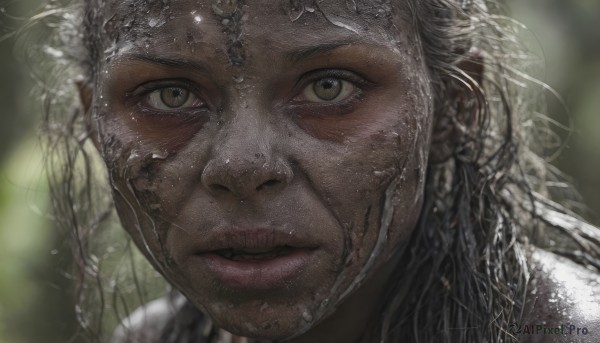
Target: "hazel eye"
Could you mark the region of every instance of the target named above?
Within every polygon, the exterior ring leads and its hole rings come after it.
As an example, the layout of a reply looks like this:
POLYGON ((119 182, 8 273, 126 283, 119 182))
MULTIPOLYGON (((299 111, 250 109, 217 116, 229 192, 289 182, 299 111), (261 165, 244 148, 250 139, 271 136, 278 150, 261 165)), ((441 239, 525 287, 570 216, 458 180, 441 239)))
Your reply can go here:
POLYGON ((313 102, 337 102, 345 99, 352 94, 355 88, 354 84, 341 78, 331 77, 325 77, 327 78, 322 78, 312 83, 305 88, 302 93, 306 100, 313 102))
POLYGON ((179 109, 185 109, 189 108, 200 107, 204 105, 203 102, 187 89, 182 87, 166 87, 164 88, 156 89, 148 94, 145 99, 145 105, 153 109, 167 111, 179 109))

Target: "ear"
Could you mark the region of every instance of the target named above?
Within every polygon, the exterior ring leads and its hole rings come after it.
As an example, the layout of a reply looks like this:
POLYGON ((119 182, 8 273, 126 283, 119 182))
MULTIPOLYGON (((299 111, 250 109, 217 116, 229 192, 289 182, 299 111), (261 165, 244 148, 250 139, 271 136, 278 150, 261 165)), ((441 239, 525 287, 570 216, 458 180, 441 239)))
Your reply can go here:
POLYGON ((431 163, 442 163, 451 158, 455 150, 464 140, 469 133, 474 131, 479 121, 478 115, 481 102, 481 92, 484 70, 484 62, 481 54, 477 49, 472 49, 457 66, 455 76, 447 75, 443 81, 444 89, 444 98, 439 100, 435 110, 430 155, 429 159, 431 163))
POLYGON ((96 129, 92 117, 92 110, 93 96, 94 96, 92 88, 89 84, 82 80, 78 80, 76 83, 78 90, 80 102, 83 109, 85 118, 86 128, 93 143, 97 150, 100 151, 100 143, 96 134, 96 129))

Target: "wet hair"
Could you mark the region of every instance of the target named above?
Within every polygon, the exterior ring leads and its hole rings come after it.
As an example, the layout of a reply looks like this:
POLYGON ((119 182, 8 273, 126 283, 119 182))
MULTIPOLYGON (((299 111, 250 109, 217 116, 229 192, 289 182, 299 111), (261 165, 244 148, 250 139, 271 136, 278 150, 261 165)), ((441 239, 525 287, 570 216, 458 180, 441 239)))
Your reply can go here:
MULTIPOLYGON (((586 224, 567 225, 563 217, 578 222, 574 213, 550 200, 557 193, 547 184, 562 178, 541 156, 546 155, 547 121, 537 114, 541 105, 537 91, 547 88, 514 67, 523 64, 524 50, 515 38, 518 25, 507 16, 502 4, 494 0, 407 0, 428 67, 434 96, 436 129, 452 132, 447 138, 450 148, 446 159, 431 162, 428 166, 423 209, 416 229, 401 253, 403 261, 394 272, 381 304, 381 317, 370 327, 386 342, 492 342, 513 340, 507 325, 521 319, 528 283, 528 246, 535 245, 551 249, 589 267, 600 269, 593 261, 600 257, 600 234, 586 224), (554 235, 565 241, 563 248, 548 245, 546 235, 554 235), (463 66, 484 70, 482 79, 463 66)), ((56 28, 41 47, 54 58, 53 70, 43 88, 45 146, 48 151, 47 165, 55 221, 71 232, 79 303, 77 311, 81 323, 93 340, 102 340, 101 323, 102 314, 85 307, 89 303, 104 302, 102 287, 112 280, 99 269, 102 259, 93 255, 91 242, 111 213, 112 205, 101 163, 90 145, 90 126, 77 103, 74 85, 64 80, 75 79, 93 86, 98 72, 97 63, 104 53, 101 33, 106 22, 100 15, 101 0, 87 0, 65 3, 52 1, 35 20, 56 28)), ((162 341, 176 341, 198 330, 191 320, 185 326, 171 320, 162 341)), ((390 0, 370 1, 371 6, 392 8, 390 0)), ((187 304, 184 308, 188 317, 202 315, 187 304)), ((558 198, 573 195, 564 193, 558 198)))

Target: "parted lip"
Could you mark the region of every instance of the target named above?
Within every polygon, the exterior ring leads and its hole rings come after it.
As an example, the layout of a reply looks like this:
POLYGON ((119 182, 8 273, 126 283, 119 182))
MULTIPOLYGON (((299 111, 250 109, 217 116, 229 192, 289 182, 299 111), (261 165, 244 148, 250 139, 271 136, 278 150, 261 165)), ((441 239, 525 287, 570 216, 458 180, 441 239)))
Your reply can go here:
POLYGON ((278 228, 227 226, 225 227, 218 227, 207 232, 195 249, 195 254, 200 254, 224 250, 229 250, 242 251, 252 253, 266 252, 281 247, 287 247, 301 249, 316 249, 319 245, 309 237, 302 237, 294 230, 278 228))

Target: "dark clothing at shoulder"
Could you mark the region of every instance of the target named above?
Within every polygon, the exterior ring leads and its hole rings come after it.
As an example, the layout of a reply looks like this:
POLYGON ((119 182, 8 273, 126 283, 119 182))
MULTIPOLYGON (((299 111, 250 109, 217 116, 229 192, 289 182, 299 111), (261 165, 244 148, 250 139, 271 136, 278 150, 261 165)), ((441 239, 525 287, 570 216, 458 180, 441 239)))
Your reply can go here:
MULTIPOLYGON (((600 274, 579 265, 568 259, 540 249, 532 251, 529 263, 530 269, 530 278, 526 303, 521 321, 517 323, 507 323, 507 330, 515 335, 521 343, 577 342, 592 343, 600 342, 600 274)), ((136 311, 120 325, 113 336, 112 343, 132 343, 136 342, 153 343, 215 343, 219 341, 220 332, 210 319, 197 309, 181 295, 176 295, 159 299, 147 304, 136 311)))

